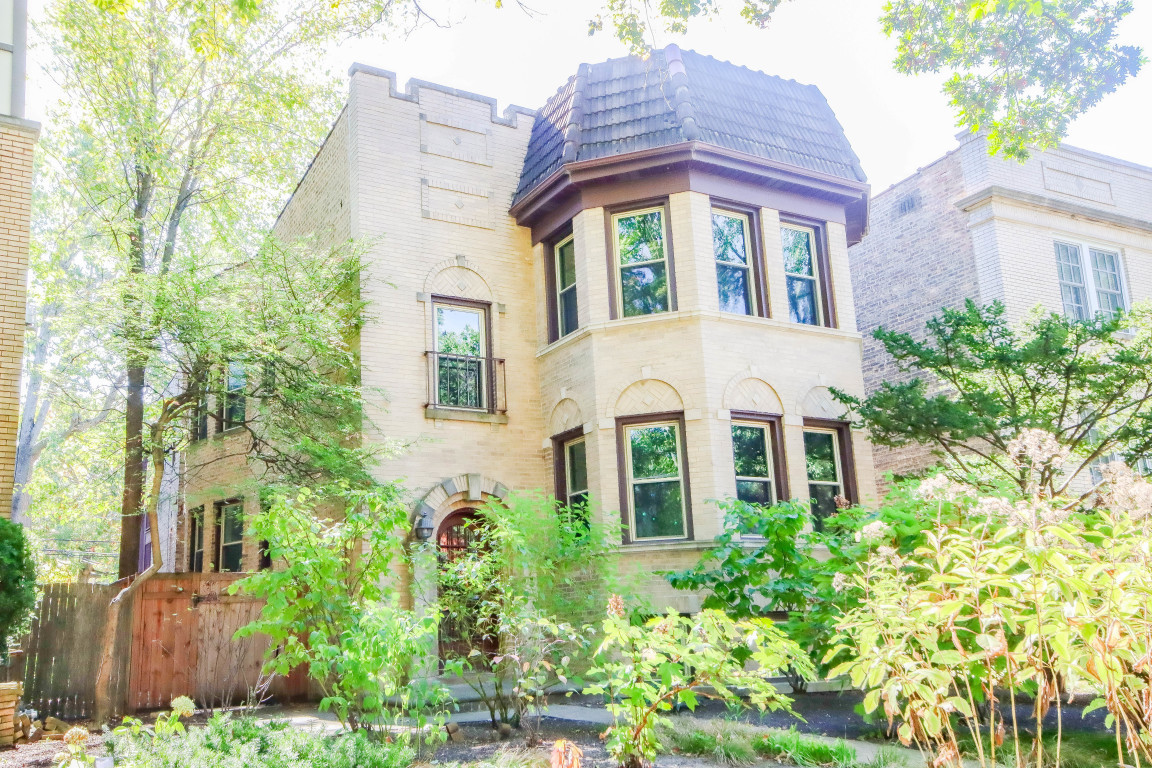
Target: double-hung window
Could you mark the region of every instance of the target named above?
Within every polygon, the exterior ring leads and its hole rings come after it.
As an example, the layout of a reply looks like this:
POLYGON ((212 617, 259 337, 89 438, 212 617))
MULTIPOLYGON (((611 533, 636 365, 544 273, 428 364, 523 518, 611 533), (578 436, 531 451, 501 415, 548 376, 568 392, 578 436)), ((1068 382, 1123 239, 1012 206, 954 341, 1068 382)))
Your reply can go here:
POLYGON ((434 305, 435 323, 435 365, 437 405, 473 409, 487 409, 489 405, 487 323, 486 310, 478 306, 437 302, 434 305))
POLYGON ((582 437, 564 443, 565 499, 566 505, 573 509, 586 507, 588 500, 588 478, 586 444, 586 439, 582 437))
POLYGON ((208 399, 206 393, 198 401, 193 411, 192 420, 192 440, 195 441, 208 439, 209 433, 209 422, 208 399))
POLYGON ((615 248, 617 287, 622 317, 629 317, 670 311, 669 270, 667 246, 667 225, 664 207, 615 214, 612 218, 612 228, 615 248))
POLYGON ((804 434, 806 473, 815 529, 822 530, 824 520, 837 512, 837 497, 847 497, 847 470, 841 444, 842 430, 826 428, 814 428, 805 426, 804 434))
POLYGON ((751 236, 749 218, 743 215, 714 209, 712 213, 712 228, 714 253, 716 265, 720 312, 749 315, 755 313, 752 260, 751 236))
POLYGON ((575 242, 573 236, 569 236, 554 247, 555 263, 557 331, 559 337, 563 337, 578 329, 578 303, 576 285, 575 242))
POLYGON ((679 538, 687 535, 687 513, 684 464, 679 421, 633 424, 623 426, 624 459, 629 524, 633 540, 679 538))
POLYGON ((1126 308, 1119 252, 1086 244, 1066 241, 1055 241, 1056 264, 1064 315, 1070 319, 1087 320, 1098 314, 1111 315, 1126 308))
POLYGON ((737 498, 742 501, 767 506, 771 506, 781 499, 776 476, 776 439, 772 422, 734 421, 731 428, 733 451, 733 461, 736 478, 737 498))
POLYGON ((204 571, 205 532, 204 527, 204 507, 198 507, 192 511, 190 518, 189 547, 189 571, 198 573, 204 571))
POLYGON ((245 369, 242 363, 234 361, 228 363, 225 374, 225 391, 222 397, 220 419, 224 430, 241 426, 245 423, 246 412, 246 397, 245 393, 246 379, 245 369))
POLYGON ((243 535, 244 523, 242 502, 229 502, 218 505, 216 510, 217 514, 216 526, 217 536, 217 570, 223 572, 238 572, 242 569, 243 535))
POLYGON ((819 254, 816 245, 816 234, 813 229, 787 223, 780 228, 790 318, 792 322, 811 325, 824 325, 825 321, 821 295, 819 254))

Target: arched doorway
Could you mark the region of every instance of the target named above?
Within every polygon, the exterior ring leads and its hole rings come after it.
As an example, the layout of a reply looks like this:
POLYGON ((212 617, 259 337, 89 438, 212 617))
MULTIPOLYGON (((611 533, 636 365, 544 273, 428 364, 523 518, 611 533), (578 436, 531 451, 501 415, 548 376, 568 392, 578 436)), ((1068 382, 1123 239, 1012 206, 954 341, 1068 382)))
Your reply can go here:
MULTIPOLYGON (((483 595, 456 595, 452 602, 464 609, 454 615, 445 612, 441 618, 439 634, 439 648, 441 661, 448 658, 467 658, 472 649, 481 650, 486 660, 498 651, 498 639, 489 631, 484 631, 488 624, 479 612, 483 599, 483 595), (468 610, 468 603, 473 603, 472 610, 468 610)), ((480 546, 482 518, 474 507, 454 510, 442 522, 437 530, 438 566, 442 574, 480 546)), ((442 594, 446 586, 441 585, 442 594)))

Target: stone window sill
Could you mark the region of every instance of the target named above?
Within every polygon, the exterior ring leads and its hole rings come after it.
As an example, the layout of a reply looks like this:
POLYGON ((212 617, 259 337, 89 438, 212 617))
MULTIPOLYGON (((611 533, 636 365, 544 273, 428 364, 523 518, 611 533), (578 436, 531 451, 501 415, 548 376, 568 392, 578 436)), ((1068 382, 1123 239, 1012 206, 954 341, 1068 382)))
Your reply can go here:
POLYGON ((492 413, 485 411, 477 411, 430 406, 426 406, 425 415, 427 419, 465 421, 494 424, 508 424, 508 418, 506 414, 492 413))

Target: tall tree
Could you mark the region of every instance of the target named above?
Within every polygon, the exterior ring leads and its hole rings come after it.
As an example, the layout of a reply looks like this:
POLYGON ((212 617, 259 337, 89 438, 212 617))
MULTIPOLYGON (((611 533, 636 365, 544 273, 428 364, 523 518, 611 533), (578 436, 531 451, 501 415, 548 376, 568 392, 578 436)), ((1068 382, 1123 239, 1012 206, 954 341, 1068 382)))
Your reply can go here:
POLYGON ((925 341, 881 328, 874 333, 901 371, 914 375, 907 382, 885 383, 864 399, 835 391, 836 398, 851 408, 875 444, 886 446, 923 445, 932 448, 948 470, 966 480, 979 473, 1013 484, 1023 493, 1029 493, 1034 468, 1013 462, 1009 443, 1029 429, 1051 433, 1068 459, 1038 469, 1042 490, 1056 497, 1064 494, 1094 463, 1118 455, 1133 464, 1152 453, 1152 307, 1138 307, 1131 313, 1079 321, 1052 314, 1035 314, 1018 330, 1006 321, 1003 304, 981 307, 969 300, 963 309, 948 309, 928 323, 925 341))
MULTIPOLYGON (((1116 44, 1117 25, 1134 9, 1131 0, 886 0, 880 22, 883 31, 896 42, 895 70, 908 74, 947 72, 944 92, 956 112, 958 125, 974 132, 987 131, 991 151, 1019 159, 1027 158, 1030 148, 1043 149, 1054 146, 1066 135, 1069 124, 1139 71, 1144 59, 1140 47, 1116 44)), ((610 25, 619 39, 637 53, 645 53, 654 43, 656 33, 682 34, 692 20, 717 14, 729 5, 722 0, 606 0, 604 11, 590 22, 590 34, 610 25)), ((748 22, 764 29, 786 0, 740 0, 740 15, 748 22)))

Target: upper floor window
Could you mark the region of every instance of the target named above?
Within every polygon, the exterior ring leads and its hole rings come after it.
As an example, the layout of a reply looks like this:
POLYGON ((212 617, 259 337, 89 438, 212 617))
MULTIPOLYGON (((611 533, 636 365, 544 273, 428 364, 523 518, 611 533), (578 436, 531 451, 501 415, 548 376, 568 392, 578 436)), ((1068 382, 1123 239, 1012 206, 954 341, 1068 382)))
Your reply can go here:
POLYGON ((472 302, 467 299, 432 299, 434 349, 429 352, 430 365, 431 404, 458 408, 493 411, 497 397, 494 368, 501 362, 492 359, 488 305, 482 302, 472 302))
POLYGON ((782 248, 786 278, 786 288, 789 304, 789 314, 792 322, 813 325, 825 325, 820 284, 820 266, 814 229, 794 225, 783 225, 781 229, 782 248))
POLYGON ((722 211, 712 210, 712 229, 719 295, 720 311, 738 314, 755 314, 750 228, 748 216, 722 211))
POLYGON ((246 399, 245 395, 246 377, 244 366, 239 362, 233 361, 228 363, 225 375, 225 391, 221 400, 219 419, 224 430, 244 425, 246 414, 246 399))
POLYGON ((191 438, 193 441, 204 440, 209 436, 209 412, 207 395, 205 393, 198 401, 193 411, 192 418, 192 434, 191 438))
POLYGON ((566 336, 578 328, 578 306, 576 286, 575 245, 574 237, 569 236, 554 247, 555 258, 556 304, 558 337, 566 336))
POLYGON ((628 508, 630 513, 630 529, 635 540, 685 537, 687 514, 684 467, 679 422, 637 424, 624 426, 625 467, 628 508))
POLYGON ((614 234, 619 296, 622 317, 628 317, 670 311, 669 268, 667 254, 667 231, 664 207, 615 214, 612 218, 612 229, 614 234))
POLYGON ((1121 271, 1120 256, 1118 252, 1082 244, 1057 241, 1055 245, 1056 262, 1064 315, 1070 319, 1087 320, 1099 313, 1110 315, 1126 308, 1121 271), (1087 262, 1083 257, 1087 252, 1087 262))

